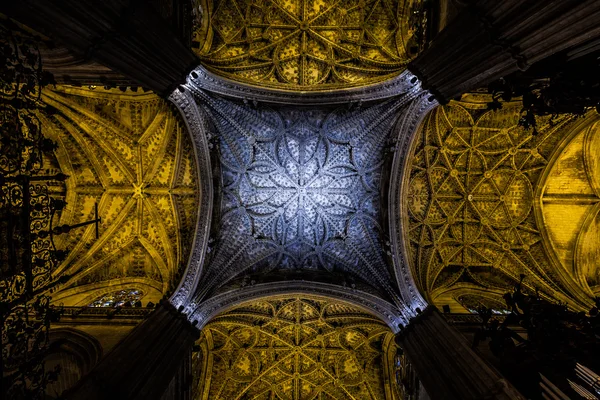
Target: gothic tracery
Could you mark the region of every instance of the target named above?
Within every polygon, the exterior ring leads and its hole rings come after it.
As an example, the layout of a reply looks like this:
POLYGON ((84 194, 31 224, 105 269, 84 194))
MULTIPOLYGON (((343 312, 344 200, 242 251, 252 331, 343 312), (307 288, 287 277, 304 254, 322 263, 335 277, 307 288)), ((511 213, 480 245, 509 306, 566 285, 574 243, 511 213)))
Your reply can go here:
POLYGON ((379 289, 393 300, 398 298, 391 285, 389 272, 382 249, 379 221, 379 193, 383 151, 396 112, 404 103, 400 100, 391 100, 375 106, 351 111, 339 108, 326 110, 279 108, 256 109, 197 92, 198 98, 214 121, 219 148, 223 189, 221 209, 220 233, 199 291, 200 297, 239 274, 257 271, 264 273, 286 270, 320 271, 340 271, 357 277, 379 289))
POLYGON ((23 163, 0 178, 1 192, 24 195, 2 199, 2 286, 13 291, 15 301, 2 301, 2 375, 27 396, 28 385, 39 391, 57 377, 42 364, 50 335, 40 334, 63 316, 98 340, 75 333, 70 344, 84 349, 76 360, 65 346, 54 358, 54 365, 86 364, 63 375, 60 391, 84 379, 65 396, 75 399, 127 398, 264 399, 379 399, 420 398, 426 388, 430 398, 523 398, 509 374, 532 371, 526 386, 561 397, 565 389, 591 399, 600 379, 579 357, 597 365, 600 294, 600 102, 597 74, 600 3, 589 0, 524 1, 336 0, 198 0, 106 1, 90 7, 75 0, 47 2, 24 0, 0 6, 1 25, 9 30, 0 49, 9 68, 0 73, 2 87, 17 90, 2 102, 7 115, 0 139, 1 164, 23 163), (447 322, 483 320, 472 347, 447 322), (43 160, 50 169, 66 173, 45 177, 25 166, 43 160), (489 338, 491 354, 477 354, 477 343, 489 338), (498 330, 491 314, 510 314, 498 330), (494 355, 503 366, 497 370, 482 358, 494 355), (31 108, 41 123, 22 123, 31 108), (47 188, 46 204, 29 201, 47 188), (52 70, 61 86, 41 90, 51 82, 52 70), (471 315, 442 315, 436 307, 471 315), (22 101, 19 93, 40 96, 22 101))
POLYGON ((559 271, 573 277, 579 290, 591 297, 598 296, 600 292, 600 268, 598 267, 600 235, 600 127, 594 115, 588 118, 590 123, 579 129, 574 129, 572 134, 566 137, 559 146, 560 151, 547 171, 541 184, 541 193, 539 201, 540 213, 542 217, 549 244, 549 248, 559 266, 559 271))
POLYGON ((43 92, 45 101, 57 109, 56 116, 44 119, 49 135, 60 143, 57 157, 62 170, 68 175, 66 195, 67 209, 61 215, 61 223, 78 223, 90 219, 96 203, 102 220, 99 229, 100 237, 96 239, 93 227, 74 231, 68 238, 57 237, 57 245, 71 250, 58 272, 72 276, 71 280, 53 299, 72 305, 87 305, 102 295, 120 289, 138 288, 148 295, 145 301, 157 301, 177 283, 177 277, 187 260, 191 245, 188 232, 193 233, 199 195, 194 156, 188 134, 163 101, 153 94, 123 94, 107 91, 61 87, 43 92))
POLYGON ((384 372, 390 369, 388 349, 395 355, 395 346, 389 329, 377 319, 352 306, 318 299, 293 297, 294 298, 268 299, 244 304, 218 316, 207 325, 199 342, 202 349, 198 368, 202 370, 198 399, 241 399, 245 398, 262 399, 278 398, 285 399, 391 399, 392 387, 383 380, 384 372))
POLYGON ((205 39, 197 52, 205 66, 216 73, 242 82, 286 89, 321 90, 363 85, 384 80, 403 71, 411 57, 409 50, 413 41, 413 30, 410 24, 411 12, 417 1, 390 2, 383 0, 346 0, 341 2, 304 0, 259 2, 255 1, 223 0, 204 6, 203 22, 196 35, 205 39))
POLYGON ((406 237, 410 244, 409 258, 418 287, 435 304, 443 305, 457 301, 470 308, 474 303, 472 298, 479 298, 480 303, 499 308, 503 303, 502 294, 512 290, 523 274, 527 277, 526 286, 531 290, 537 289, 550 298, 583 304, 588 301, 572 288, 572 278, 561 273, 549 255, 543 237, 544 225, 537 219, 534 211, 536 190, 560 140, 568 134, 573 117, 563 116, 550 122, 549 117, 539 119, 537 134, 518 125, 520 106, 518 102, 504 104, 502 110, 488 111, 486 95, 471 95, 435 110, 426 119, 415 141, 413 158, 408 186, 404 199, 407 215, 406 237))

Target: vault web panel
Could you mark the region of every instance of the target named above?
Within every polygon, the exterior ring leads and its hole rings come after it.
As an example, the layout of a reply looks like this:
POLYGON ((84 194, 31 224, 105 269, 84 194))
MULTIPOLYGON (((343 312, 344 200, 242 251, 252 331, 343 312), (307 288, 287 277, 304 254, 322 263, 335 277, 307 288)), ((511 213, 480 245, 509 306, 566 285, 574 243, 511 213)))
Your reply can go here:
POLYGON ((396 75, 403 71, 414 55, 414 48, 419 46, 419 32, 415 27, 422 4, 422 0, 391 2, 380 0, 274 0, 268 1, 218 0, 213 3, 212 11, 195 32, 195 38, 203 46, 196 50, 203 64, 217 74, 249 84, 287 89, 318 90, 354 87, 381 81, 396 75))
POLYGON ((383 149, 398 102, 394 101, 355 111, 344 109, 331 110, 297 109, 257 109, 205 96, 202 102, 216 126, 222 176, 221 232, 207 272, 221 282, 244 271, 267 271, 278 269, 349 271, 383 288, 390 282, 379 237, 379 189, 383 149))

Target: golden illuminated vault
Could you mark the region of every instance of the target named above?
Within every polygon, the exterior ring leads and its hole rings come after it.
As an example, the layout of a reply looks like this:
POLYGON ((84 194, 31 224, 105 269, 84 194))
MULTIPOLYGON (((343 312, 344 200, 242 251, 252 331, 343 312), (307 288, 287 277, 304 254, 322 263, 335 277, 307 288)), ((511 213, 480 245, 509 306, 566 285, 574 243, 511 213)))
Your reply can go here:
POLYGON ((202 336, 199 342, 201 350, 196 361, 201 371, 196 399, 288 399, 292 400, 309 399, 395 399, 390 382, 383 376, 389 376, 396 349, 391 332, 388 327, 376 318, 344 303, 308 298, 288 297, 279 299, 271 298, 242 305, 215 318, 202 330, 202 336))
POLYGON ((600 125, 596 114, 587 120, 581 129, 574 129, 559 146, 560 153, 556 156, 546 174, 541 196, 540 209, 552 253, 563 268, 562 273, 574 277, 579 290, 591 297, 600 295, 600 225, 600 125))
POLYGON ((414 154, 404 201, 406 216, 406 239, 409 244, 409 259, 416 284, 428 300, 439 306, 448 304, 473 310, 482 305, 497 309, 507 308, 501 295, 513 290, 524 273, 526 290, 532 293, 536 290, 550 299, 564 301, 576 308, 589 306, 598 271, 589 261, 598 249, 597 209, 598 203, 597 189, 598 141, 594 128, 582 133, 570 146, 564 144, 575 123, 572 116, 538 117, 538 132, 519 126, 521 102, 504 103, 501 110, 489 111, 486 104, 492 99, 486 95, 465 95, 462 100, 436 109, 428 115, 413 145, 414 154), (551 248, 557 249, 564 266, 555 261, 551 248), (571 265, 574 252, 580 256, 575 266, 571 265), (584 293, 579 287, 591 286, 584 293), (557 156, 566 147, 571 150, 557 156), (546 190, 541 194, 545 179, 546 190))
POLYGON ((198 188, 194 151, 187 131, 165 102, 154 94, 84 89, 72 87, 60 87, 43 91, 43 101, 56 109, 54 116, 43 116, 44 133, 59 144, 56 156, 62 172, 69 176, 66 182, 66 208, 61 214, 60 224, 75 224, 92 219, 96 203, 101 219, 98 240, 93 226, 78 229, 57 239, 57 247, 69 249, 69 255, 55 273, 60 276, 71 276, 70 280, 53 296, 53 300, 68 305, 86 305, 106 294, 124 290, 137 290, 144 294, 144 302, 157 301, 178 283, 181 271, 186 265, 192 242, 200 194, 198 188))
POLYGON ((412 10, 422 1, 348 0, 339 1, 323 0, 278 0, 260 1, 219 0, 199 7, 202 12, 195 39, 202 45, 196 51, 203 65, 217 74, 245 83, 294 90, 323 90, 357 86, 378 82, 399 74, 405 67, 417 50, 411 20, 412 10))

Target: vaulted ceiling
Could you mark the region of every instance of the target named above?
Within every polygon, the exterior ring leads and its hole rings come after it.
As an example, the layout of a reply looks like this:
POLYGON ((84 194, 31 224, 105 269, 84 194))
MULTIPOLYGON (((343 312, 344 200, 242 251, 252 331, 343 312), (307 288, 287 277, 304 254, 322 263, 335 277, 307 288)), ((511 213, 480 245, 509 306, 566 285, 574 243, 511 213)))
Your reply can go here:
POLYGON ((268 87, 292 90, 329 90, 364 85, 385 80, 402 72, 419 47, 418 40, 414 38, 415 15, 412 11, 423 1, 349 0, 338 1, 324 0, 281 0, 263 1, 241 0, 217 0, 201 2, 199 6, 200 13, 195 36, 198 45, 196 51, 205 67, 218 74, 237 81, 268 87))
POLYGON ((513 290, 524 274, 525 289, 531 293, 537 290, 548 299, 565 302, 576 308, 588 308, 598 289, 598 268, 595 259, 599 248, 598 231, 598 153, 597 113, 592 112, 583 122, 572 116, 538 117, 536 130, 519 127, 521 101, 504 103, 501 110, 488 110, 489 95, 471 94, 436 109, 427 116, 413 144, 410 172, 403 200, 406 240, 409 245, 408 257, 416 284, 427 300, 439 306, 449 304, 453 311, 473 310, 482 305, 498 310, 507 308, 502 295, 513 290))
POLYGON ((220 165, 221 191, 219 219, 212 222, 218 229, 217 237, 205 262, 205 269, 195 297, 199 301, 234 278, 247 275, 258 281, 268 281, 274 279, 299 278, 317 281, 333 281, 341 285, 357 285, 367 292, 374 292, 396 304, 400 302, 383 246, 380 190, 384 148, 402 101, 394 99, 373 106, 350 110, 346 107, 302 108, 268 106, 256 108, 199 92, 196 98, 214 124, 220 165))
MULTIPOLYGON (((410 148, 410 173, 402 198, 407 255, 416 286, 428 301, 461 312, 484 304, 496 309, 506 308, 501 296, 514 288, 523 273, 527 289, 584 309, 599 292, 597 258, 599 199, 598 123, 595 113, 580 121, 569 116, 539 118, 537 132, 519 127, 520 102, 504 103, 501 110, 489 111, 487 95, 470 94, 428 114, 410 148)), ((402 303, 384 243, 381 176, 384 166, 383 153, 397 115, 402 113, 402 103, 394 99, 360 107, 327 107, 255 106, 198 91, 194 96, 210 123, 218 168, 213 171, 218 179, 213 236, 195 298, 200 303, 213 295, 260 282, 302 279, 356 288, 395 303, 402 303)), ((93 227, 81 228, 57 241, 58 247, 72 250, 57 272, 72 277, 55 295, 55 300, 67 304, 88 304, 106 294, 110 298, 137 290, 135 297, 155 301, 176 287, 191 251, 200 198, 193 144, 183 125, 162 100, 152 94, 60 87, 44 92, 43 100, 58 111, 52 116, 42 116, 46 135, 59 143, 55 164, 70 176, 61 192, 69 205, 60 217, 60 223, 79 223, 92 219, 94 204, 98 204, 101 221, 98 240, 93 227)))
POLYGON ((118 90, 88 89, 63 86, 44 90, 42 100, 56 110, 53 116, 42 115, 45 135, 58 143, 56 157, 61 170, 67 175, 65 199, 68 203, 57 224, 76 224, 94 219, 94 206, 98 205, 98 213, 101 220, 98 239, 93 226, 75 229, 67 235, 57 237, 57 247, 67 249, 69 255, 56 271, 55 275, 71 277, 53 296, 54 301, 70 305, 86 305, 105 294, 125 290, 140 290, 145 301, 157 301, 176 287, 187 262, 194 234, 199 192, 195 158, 189 135, 183 124, 164 101, 151 93, 122 92, 118 90))
POLYGON ((270 299, 243 304, 215 318, 203 329, 199 344, 201 349, 195 362, 198 373, 197 399, 374 399, 394 399, 394 387, 384 377, 393 374, 393 362, 396 351, 392 333, 386 325, 376 318, 355 307, 343 303, 308 297, 289 297, 270 299))
POLYGON ((600 267, 598 261, 600 257, 600 125, 595 115, 585 124, 572 130, 561 143, 559 149, 550 166, 545 173, 539 205, 542 220, 545 227, 544 234, 554 262, 563 267, 562 273, 573 277, 579 290, 589 296, 600 296, 600 267))
POLYGON ((193 132, 155 94, 66 87, 45 90, 43 100, 59 112, 43 118, 46 134, 61 145, 55 156, 60 168, 70 176, 64 190, 69 207, 60 215, 61 223, 80 223, 92 218, 94 203, 100 208, 100 237, 95 239, 93 227, 82 228, 59 240, 59 246, 72 251, 56 273, 72 277, 54 297, 68 304, 88 304, 104 295, 114 299, 136 289, 147 300, 157 300, 184 280, 185 301, 196 307, 213 296, 238 290, 250 284, 302 280, 336 285, 379 297, 396 306, 412 304, 403 285, 413 286, 430 302, 462 312, 484 303, 498 309, 505 307, 502 295, 513 288, 523 273, 527 289, 584 309, 599 290, 598 268, 593 264, 598 254, 598 143, 596 125, 567 116, 539 118, 537 131, 520 127, 520 102, 506 102, 500 110, 488 110, 486 95, 472 94, 430 112, 418 129, 416 125, 427 109, 418 105, 428 97, 405 67, 420 47, 420 1, 346 0, 335 2, 311 0, 269 1, 220 0, 196 3, 195 49, 202 64, 190 76, 181 93, 197 110, 183 116, 193 132), (405 165, 395 164, 405 178, 399 193, 399 229, 407 248, 396 247, 389 228, 388 201, 392 158, 408 159, 405 165), (197 219, 201 215, 200 235, 195 236, 197 219), (410 276, 401 270, 406 260, 410 276))

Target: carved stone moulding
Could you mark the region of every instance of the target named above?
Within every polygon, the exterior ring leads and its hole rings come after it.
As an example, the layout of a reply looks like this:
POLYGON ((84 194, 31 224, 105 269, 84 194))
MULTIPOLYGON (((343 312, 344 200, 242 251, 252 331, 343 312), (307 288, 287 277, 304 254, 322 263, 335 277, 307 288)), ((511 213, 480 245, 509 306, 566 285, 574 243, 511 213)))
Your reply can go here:
POLYGON ((420 88, 417 78, 407 69, 397 76, 385 81, 355 88, 333 89, 315 92, 298 90, 294 91, 271 88, 265 88, 238 82, 216 75, 201 65, 188 75, 187 86, 212 92, 223 96, 241 99, 247 102, 263 102, 280 104, 313 105, 355 103, 364 103, 377 100, 381 100, 400 95, 414 95, 420 88))
POLYGON ((170 298, 171 303, 177 307, 187 304, 197 285, 201 273, 209 237, 213 204, 213 189, 209 149, 206 132, 208 123, 203 112, 199 110, 190 92, 182 92, 175 90, 168 99, 175 104, 180 111, 187 126, 188 131, 192 137, 198 168, 198 180, 201 192, 200 202, 198 206, 198 212, 195 236, 186 270, 178 287, 170 298))
POLYGON ((252 285, 217 295, 199 304, 190 303, 183 312, 187 314, 190 321, 198 321, 197 327, 201 329, 213 318, 219 314, 238 305, 250 301, 263 298, 286 297, 291 297, 299 295, 320 298, 334 299, 357 306, 381 319, 395 333, 399 332, 399 325, 406 325, 414 313, 406 307, 402 309, 376 296, 353 289, 330 284, 304 281, 286 281, 252 285))
POLYGON ((398 121, 394 129, 396 133, 396 149, 393 160, 388 202, 390 242, 393 256, 394 269, 398 285, 403 299, 411 309, 419 308, 424 309, 427 304, 417 289, 411 272, 407 255, 407 248, 405 244, 403 231, 405 224, 403 220, 401 201, 403 191, 405 187, 404 182, 407 178, 406 172, 410 162, 410 154, 412 143, 417 135, 418 130, 421 123, 429 111, 439 105, 428 91, 421 90, 409 107, 398 121))

